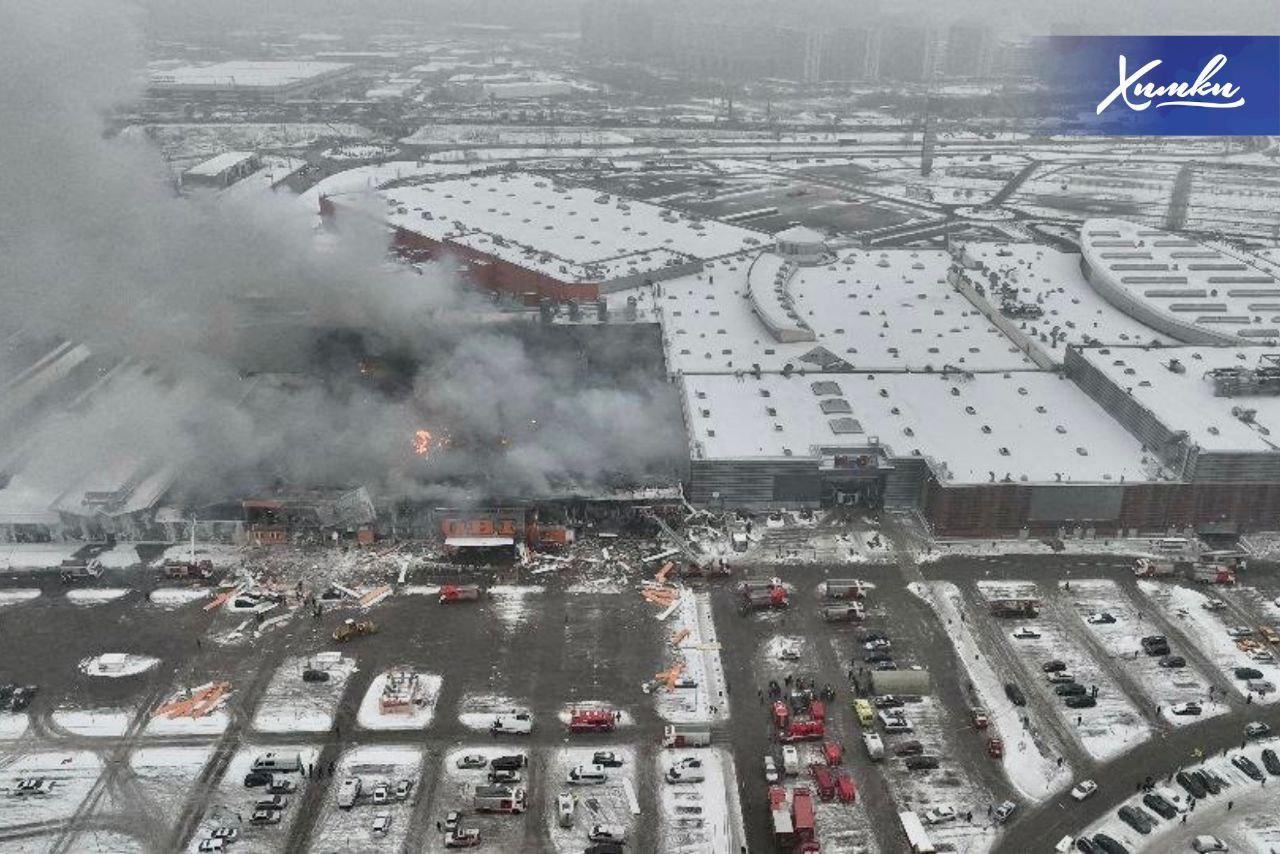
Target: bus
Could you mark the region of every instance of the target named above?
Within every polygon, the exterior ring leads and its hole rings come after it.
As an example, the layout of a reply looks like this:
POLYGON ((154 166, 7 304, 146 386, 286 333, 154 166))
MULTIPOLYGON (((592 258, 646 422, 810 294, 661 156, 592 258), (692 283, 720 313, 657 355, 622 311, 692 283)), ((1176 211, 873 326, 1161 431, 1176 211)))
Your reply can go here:
POLYGON ((936 849, 926 834, 922 821, 916 813, 912 811, 899 812, 899 819, 902 826, 909 846, 909 850, 915 854, 935 854, 936 849))

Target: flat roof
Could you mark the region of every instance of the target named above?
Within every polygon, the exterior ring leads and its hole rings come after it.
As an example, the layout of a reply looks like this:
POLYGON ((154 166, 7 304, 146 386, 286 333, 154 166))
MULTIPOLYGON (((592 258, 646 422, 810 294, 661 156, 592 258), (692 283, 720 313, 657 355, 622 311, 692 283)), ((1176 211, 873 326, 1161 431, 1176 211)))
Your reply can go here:
POLYGON ((1080 237, 1082 252, 1105 296, 1110 288, 1123 302, 1131 302, 1154 314, 1151 323, 1165 322, 1166 332, 1190 343, 1204 343, 1216 338, 1221 343, 1280 343, 1280 281, 1270 272, 1255 265, 1246 253, 1235 253, 1167 231, 1119 219, 1091 219, 1082 223, 1080 237))
POLYGON ((973 242, 964 246, 966 264, 976 265, 980 275, 973 278, 984 287, 988 301, 999 311, 1002 300, 988 275, 995 273, 997 287, 1006 285, 1017 290, 1017 302, 1037 304, 1045 313, 1035 320, 1014 320, 1020 329, 1034 339, 1040 348, 1060 363, 1067 345, 1101 344, 1124 345, 1170 344, 1175 342, 1121 311, 1100 296, 1085 277, 1080 267, 1081 255, 1035 243, 973 242))
POLYGON ((754 231, 584 187, 568 185, 546 176, 529 173, 502 173, 484 176, 452 179, 381 191, 388 208, 386 217, 389 225, 439 241, 450 241, 565 281, 602 281, 649 272, 673 264, 717 257, 762 245, 769 237, 754 231))
POLYGON ((215 177, 255 156, 255 152, 247 151, 230 151, 212 157, 187 169, 185 174, 209 177, 215 177))
POLYGON ((1280 351, 1261 347, 1204 347, 1142 348, 1088 348, 1081 350, 1081 356, 1151 413, 1171 431, 1186 431, 1191 441, 1208 451, 1274 452, 1280 442, 1280 396, 1264 395, 1215 396, 1213 383, 1206 373, 1221 368, 1256 368, 1262 355, 1280 351), (1232 410, 1252 410, 1251 421, 1246 421, 1232 414, 1232 410), (1172 359, 1185 370, 1179 373, 1169 368, 1172 359))
POLYGON ((1025 371, 1000 374, 920 374, 880 373, 781 375, 687 375, 682 378, 693 460, 816 457, 815 448, 883 446, 894 457, 924 456, 934 461, 934 471, 947 483, 984 483, 1007 478, 1023 482, 1109 482, 1153 480, 1156 470, 1144 462, 1141 444, 1069 380, 1054 373, 1025 371))
POLYGON ((942 250, 849 250, 831 264, 798 268, 788 287, 791 310, 814 334, 814 341, 778 342, 755 313, 747 296, 747 279, 752 263, 768 263, 771 252, 758 262, 756 253, 717 260, 701 271, 656 285, 651 304, 660 311, 669 369, 689 373, 750 371, 755 363, 764 371, 781 371, 786 364, 811 371, 862 370, 938 370, 949 364, 971 372, 1033 368, 1034 363, 946 280, 951 258, 942 250))
POLYGON ((306 61, 261 61, 235 60, 207 65, 193 65, 153 71, 150 76, 150 86, 164 88, 254 88, 271 89, 291 86, 316 78, 341 72, 353 68, 349 63, 306 61))

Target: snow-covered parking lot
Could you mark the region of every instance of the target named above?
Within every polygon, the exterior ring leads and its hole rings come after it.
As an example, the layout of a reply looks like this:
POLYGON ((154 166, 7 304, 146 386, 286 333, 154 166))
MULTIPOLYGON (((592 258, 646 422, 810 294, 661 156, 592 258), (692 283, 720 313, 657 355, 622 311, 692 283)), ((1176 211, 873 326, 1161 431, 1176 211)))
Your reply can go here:
POLYGON ((1142 654, 1141 638, 1154 632, 1150 622, 1143 623, 1140 612, 1124 591, 1113 581, 1102 579, 1071 580, 1069 587, 1058 584, 1062 595, 1086 621, 1090 614, 1109 614, 1115 618, 1115 623, 1086 623, 1087 628, 1114 659, 1122 661, 1126 670, 1143 688, 1149 701, 1160 708, 1160 717, 1177 727, 1227 712, 1226 704, 1208 699, 1209 680, 1190 660, 1182 668, 1167 668, 1160 665, 1160 657, 1142 654), (1176 715, 1172 712, 1174 705, 1193 701, 1201 704, 1201 716, 1176 715))
POLYGON ((655 769, 658 775, 660 820, 664 852, 727 852, 736 851, 744 835, 732 754, 719 747, 694 750, 661 751, 656 758, 655 769), (669 769, 683 762, 699 762, 704 776, 700 782, 668 783, 665 779, 669 769))
POLYGON ((323 732, 333 727, 334 711, 344 692, 348 678, 355 670, 354 660, 335 652, 323 652, 310 656, 297 656, 287 659, 276 671, 254 717, 254 728, 261 732, 323 732), (326 681, 304 681, 303 674, 308 669, 323 671, 329 675, 326 681))
POLYGON ((445 753, 439 769, 432 796, 427 832, 422 849, 426 852, 445 852, 444 834, 435 830, 436 822, 442 822, 450 811, 459 811, 465 815, 461 827, 479 829, 484 848, 497 851, 537 850, 528 814, 480 813, 475 810, 473 797, 477 787, 489 786, 490 761, 501 756, 522 756, 526 763, 518 769, 519 781, 511 784, 512 789, 524 790, 526 804, 533 804, 541 782, 535 757, 517 743, 497 745, 466 745, 445 753))
POLYGON ((257 759, 271 752, 283 758, 297 757, 302 765, 312 769, 319 755, 319 749, 311 746, 256 745, 241 748, 230 760, 216 790, 209 795, 199 826, 188 842, 188 851, 196 851, 201 840, 207 838, 214 829, 221 827, 235 828, 240 833, 235 845, 236 854, 263 854, 285 850, 290 831, 298 813, 298 804, 311 778, 298 772, 286 775, 296 786, 296 791, 283 795, 290 803, 280 812, 278 823, 256 824, 252 821, 255 802, 270 795, 264 787, 246 787, 243 782, 257 759))
POLYGON ((339 760, 312 837, 311 850, 320 854, 339 854, 352 851, 401 851, 407 843, 424 753, 420 748, 408 745, 358 747, 346 751, 339 760), (355 805, 347 810, 338 806, 339 782, 349 778, 358 778, 361 783, 361 793, 355 805), (397 798, 397 789, 406 780, 409 785, 404 799, 397 798), (387 820, 385 831, 376 830, 375 825, 384 815, 387 820))
POLYGON ((546 773, 542 796, 546 824, 551 843, 556 851, 575 854, 589 847, 588 834, 593 826, 602 825, 622 828, 625 838, 631 838, 638 809, 636 753, 631 747, 617 745, 593 745, 589 747, 568 747, 555 750, 547 759, 545 766, 546 773), (619 767, 606 767, 607 780, 603 783, 587 786, 567 785, 566 780, 570 770, 580 765, 590 765, 598 752, 609 752, 622 763, 619 767), (572 824, 566 828, 559 820, 558 799, 561 794, 569 794, 575 802, 572 824))

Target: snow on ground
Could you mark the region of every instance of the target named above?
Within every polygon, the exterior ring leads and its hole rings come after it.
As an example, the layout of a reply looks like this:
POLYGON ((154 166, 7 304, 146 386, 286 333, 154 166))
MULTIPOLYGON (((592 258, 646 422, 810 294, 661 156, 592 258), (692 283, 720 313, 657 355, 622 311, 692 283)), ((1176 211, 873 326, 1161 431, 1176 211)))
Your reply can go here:
POLYGON ((25 589, 6 589, 0 590, 0 607, 27 602, 37 598, 42 594, 39 589, 31 588, 25 589))
POLYGON ((398 591, 401 595, 415 595, 438 596, 440 591, 440 585, 406 585, 399 588, 398 591))
POLYGON ((78 735, 98 737, 118 737, 124 735, 135 712, 130 709, 113 709, 109 708, 89 709, 81 709, 59 708, 52 713, 51 717, 54 725, 78 735))
MULTIPOLYGON (((448 752, 443 758, 433 791, 433 800, 429 813, 431 828, 436 820, 443 820, 449 811, 458 810, 464 813, 463 827, 474 827, 481 831, 484 849, 502 852, 537 850, 537 845, 525 845, 530 829, 521 816, 476 813, 472 807, 475 787, 488 785, 488 762, 499 756, 522 755, 528 756, 528 752, 515 744, 498 745, 466 745, 448 752), (457 767, 461 756, 484 756, 486 767, 475 769, 457 767)), ((525 790, 528 799, 542 787, 529 777, 534 764, 528 760, 515 787, 525 790)), ((427 833, 421 850, 425 852, 446 852, 442 835, 431 830, 427 833)))
POLYGON ((304 766, 313 767, 319 756, 319 748, 314 746, 254 745, 241 748, 231 759, 215 790, 202 800, 207 806, 196 831, 187 842, 186 851, 196 853, 200 841, 208 836, 213 829, 220 827, 237 827, 241 833, 231 850, 238 854, 277 854, 286 850, 290 829, 296 818, 311 778, 300 774, 289 774, 289 778, 297 784, 298 790, 285 796, 289 801, 279 824, 258 826, 249 824, 254 802, 267 795, 263 788, 248 788, 243 785, 244 777, 252 768, 255 759, 271 752, 283 757, 297 755, 304 766))
POLYGON ((159 659, 148 656, 116 653, 105 653, 100 655, 84 659, 79 664, 78 670, 87 675, 114 678, 133 676, 151 669, 159 663, 159 659))
MULTIPOLYGON (((1234 640, 1227 634, 1228 625, 1220 615, 1227 612, 1211 612, 1202 606, 1212 598, 1200 592, 1177 584, 1140 579, 1139 588, 1161 611, 1170 622, 1181 628, 1187 637, 1196 641, 1201 651, 1217 665, 1225 678, 1242 697, 1249 694, 1245 680, 1236 679, 1233 670, 1239 667, 1249 667, 1261 671, 1263 679, 1280 686, 1280 668, 1276 663, 1254 661, 1248 654, 1237 647, 1234 640)), ((1280 692, 1275 691, 1262 695, 1254 695, 1254 702, 1273 703, 1280 701, 1280 692)))
POLYGON ((960 590, 951 582, 934 582, 927 586, 912 582, 910 590, 931 605, 949 632, 958 657, 989 715, 1005 740, 1004 767, 1012 785, 1027 798, 1034 801, 1042 800, 1070 783, 1072 775, 1069 765, 1057 766, 1056 759, 1046 748, 1044 752, 1023 726, 1019 708, 1013 705, 1004 694, 1003 681, 982 655, 980 645, 971 632, 967 620, 977 616, 967 613, 960 590))
POLYGON ((254 728, 261 732, 324 732, 332 727, 336 707, 342 696, 348 679, 356 669, 354 660, 335 652, 325 652, 310 656, 295 656, 288 659, 277 670, 260 703, 254 719, 254 728), (325 682, 304 682, 301 675, 306 667, 327 671, 331 677, 325 682))
POLYGON ((506 585, 495 585, 487 591, 490 598, 490 606, 505 631, 512 632, 528 621, 535 604, 529 601, 529 597, 544 593, 546 588, 534 586, 506 585))
POLYGON ((0 713, 0 741, 20 738, 26 731, 29 725, 29 719, 26 713, 15 713, 4 711, 0 713))
POLYGON ((736 778, 732 754, 720 748, 707 748, 695 750, 662 751, 656 756, 655 769, 658 776, 660 820, 664 851, 703 851, 727 854, 738 850, 745 838, 737 786, 732 783, 736 778), (670 767, 686 758, 701 759, 705 778, 702 783, 666 783, 665 775, 670 767))
MULTIPOLYGON (((1032 674, 1033 689, 1045 697, 1069 728, 1073 728, 1079 741, 1089 754, 1101 762, 1136 746, 1151 736, 1151 728, 1120 687, 1094 658, 1089 649, 1073 641, 1057 610, 1045 607, 1038 618, 1024 623, 1042 634, 1040 638, 1010 639, 1012 648, 1032 674), (1091 690, 1097 688, 1096 707, 1087 709, 1067 708, 1041 670, 1041 664, 1052 659, 1062 660, 1078 683, 1091 690)), ((1042 591, 1033 586, 1031 595, 1043 599, 1042 591)))
POLYGON ((145 732, 147 736, 191 735, 218 735, 225 731, 230 722, 229 713, 223 710, 218 710, 198 718, 187 716, 172 718, 160 716, 153 717, 147 725, 145 732))
POLYGON ((1241 547, 1250 553, 1253 557, 1258 559, 1273 560, 1280 559, 1280 531, 1268 531, 1251 533, 1240 538, 1239 543, 1241 547))
MULTIPOLYGON (((216 568, 239 566, 243 561, 245 551, 241 547, 231 544, 211 542, 209 543, 197 542, 195 549, 195 560, 210 560, 216 568)), ((192 550, 189 541, 170 546, 150 562, 152 567, 161 567, 166 560, 191 560, 192 550)))
POLYGON ((423 750, 419 747, 405 745, 359 747, 348 750, 339 759, 335 780, 353 777, 361 779, 362 797, 352 809, 337 808, 336 790, 333 786, 325 798, 322 815, 316 825, 310 850, 319 854, 376 850, 406 850, 411 820, 418 794, 416 790, 423 760, 423 750), (414 785, 405 801, 398 801, 393 798, 379 805, 372 800, 375 787, 385 784, 393 795, 398 782, 409 779, 414 785), (376 817, 384 812, 392 819, 385 835, 375 836, 371 830, 376 817))
POLYGON ((636 756, 633 748, 616 745, 599 745, 588 747, 567 747, 555 749, 545 761, 546 775, 542 788, 546 827, 554 849, 560 852, 577 854, 590 846, 587 835, 593 824, 619 825, 625 828, 627 838, 632 838, 637 817, 632 813, 632 803, 638 805, 638 789, 636 756), (581 764, 591 764, 596 751, 610 751, 622 759, 622 767, 606 769, 608 780, 600 785, 585 786, 567 785, 566 780, 569 770, 581 764), (571 827, 561 827, 558 822, 557 795, 567 792, 576 798, 575 819, 571 827))
POLYGON ((51 543, 0 543, 0 569, 7 570, 56 568, 65 560, 70 558, 83 547, 83 543, 51 543))
MULTIPOLYGON (((1190 839, 1199 834, 1209 834, 1227 838, 1233 831, 1224 825, 1233 818, 1248 826, 1236 838, 1239 842, 1231 845, 1231 851, 1260 852, 1273 850, 1265 845, 1254 847, 1251 842, 1269 839, 1272 845, 1280 838, 1274 786, 1260 785, 1230 763, 1233 757, 1243 754, 1262 770, 1260 755, 1265 748, 1280 749, 1280 739, 1252 742, 1244 749, 1208 757, 1199 765, 1193 766, 1216 774, 1229 784, 1221 793, 1198 800, 1185 825, 1179 819, 1165 820, 1142 804, 1143 793, 1136 793, 1127 776, 1112 780, 1112 784, 1125 787, 1130 796, 1084 830, 1082 834, 1091 836, 1102 831, 1134 852, 1190 851, 1190 839), (1156 827, 1147 835, 1140 835, 1117 817, 1118 808, 1126 804, 1140 809, 1156 822, 1156 827)), ((1164 785, 1185 798, 1187 793, 1175 782, 1160 781, 1157 786, 1164 785)), ((1109 782, 1101 781, 1102 788, 1107 788, 1109 782)), ((1263 774, 1275 781, 1264 769, 1263 774)))
POLYGON ((375 677, 361 702, 358 714, 359 724, 366 729, 383 730, 402 730, 425 729, 431 725, 442 683, 441 675, 404 668, 394 668, 375 677), (393 673, 408 673, 416 683, 416 702, 407 707, 405 713, 383 713, 380 708, 380 700, 389 677, 393 673))
POLYGON ((148 814, 175 818, 181 814, 191 787, 214 752, 215 745, 211 743, 203 746, 183 746, 143 747, 136 750, 130 756, 130 766, 144 794, 151 802, 146 805, 148 814))
MULTIPOLYGON (((458 719, 463 726, 476 731, 488 731, 496 715, 529 712, 528 708, 517 701, 500 695, 468 694, 460 701, 458 719)), ((535 729, 537 725, 536 717, 533 722, 535 729)))
POLYGON ((98 554, 96 558, 104 568, 125 568, 140 565, 141 561, 136 545, 132 543, 119 543, 111 548, 98 554))
POLYGON ((1241 585, 1234 588, 1234 592, 1238 594, 1249 601, 1257 612, 1266 616, 1276 629, 1280 631, 1280 597, 1274 597, 1255 587, 1241 585))
POLYGON ((936 540, 925 544, 925 553, 915 555, 918 563, 934 562, 953 555, 971 557, 1032 554, 1036 555, 1047 554, 1112 555, 1158 557, 1158 553, 1153 549, 1151 540, 1144 538, 1070 538, 1061 540, 1062 549, 1057 549, 1047 541, 1035 539, 1008 539, 994 540, 984 539, 936 540))
MULTIPOLYGON (((1000 800, 982 785, 981 781, 965 774, 964 768, 947 760, 955 754, 949 744, 956 738, 976 738, 981 736, 968 730, 955 732, 935 697, 925 697, 919 702, 907 704, 904 709, 913 726, 913 732, 900 735, 882 733, 887 755, 879 764, 900 808, 913 810, 921 814, 933 806, 950 805, 962 816, 955 821, 928 828, 928 834, 935 843, 952 845, 955 851, 976 854, 990 850, 998 836, 999 828, 989 822, 985 807, 1000 800), (895 757, 893 751, 896 745, 909 740, 922 741, 927 752, 941 756, 943 761, 938 769, 913 771, 906 768, 903 760, 895 757), (964 818, 972 811, 972 821, 964 818)), ((859 740, 849 743, 848 750, 865 753, 859 740)))
POLYGON ((687 666, 681 680, 693 683, 693 687, 678 687, 669 693, 663 685, 655 689, 655 704, 659 715, 665 720, 678 723, 701 721, 721 721, 729 718, 730 704, 723 692, 725 679, 708 594, 702 593, 694 594, 686 590, 668 624, 673 637, 685 629, 690 631, 678 647, 687 666))
MULTIPOLYGON (((15 755, 9 758, 3 769, 3 780, 0 784, 0 826, 11 832, 28 825, 64 820, 71 817, 89 792, 102 770, 102 760, 93 751, 46 751, 15 755), (16 780, 25 778, 41 778, 54 782, 53 792, 42 796, 15 797, 10 794, 16 780)), ((33 850, 48 850, 47 844, 41 844, 33 850)), ((40 842, 52 841, 47 837, 42 837, 40 842)))
POLYGON ((1114 581, 1102 579, 1071 580, 1067 589, 1059 582, 1062 596, 1069 599, 1082 618, 1091 613, 1108 612, 1117 619, 1114 624, 1085 624, 1114 659, 1123 659, 1125 669, 1146 691, 1148 701, 1160 707, 1162 718, 1175 726, 1190 724, 1229 711, 1224 703, 1208 701, 1209 681, 1191 661, 1184 668, 1170 669, 1159 666, 1159 658, 1142 654, 1140 640, 1152 630, 1142 624, 1140 611, 1114 581), (1202 705, 1202 716, 1181 716, 1171 714, 1173 704, 1196 701, 1202 705))
POLYGON ((67 591, 66 596, 67 600, 77 605, 90 606, 110 602, 122 598, 131 592, 131 588, 114 587, 116 588, 91 588, 75 589, 67 591))
POLYGON ((155 605, 169 609, 176 608, 189 603, 203 600, 209 598, 213 592, 208 588, 192 587, 169 587, 152 590, 148 596, 148 601, 155 605))

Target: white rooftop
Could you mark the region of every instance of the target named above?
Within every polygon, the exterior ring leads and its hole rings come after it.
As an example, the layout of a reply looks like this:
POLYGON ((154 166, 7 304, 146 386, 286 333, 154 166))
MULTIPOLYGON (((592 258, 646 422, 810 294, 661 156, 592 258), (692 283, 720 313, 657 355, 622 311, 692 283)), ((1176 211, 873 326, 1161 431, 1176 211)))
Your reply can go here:
POLYGON ((601 281, 648 272, 672 264, 722 256, 760 245, 768 238, 758 232, 586 188, 561 184, 549 177, 528 173, 505 173, 486 176, 454 179, 381 191, 388 205, 387 220, 391 225, 438 241, 449 240, 565 281, 601 281))
POLYGON ((983 483, 995 480, 1047 482, 1110 482, 1150 480, 1139 442, 1071 382, 1047 372, 1014 372, 1006 374, 980 374, 967 379, 961 374, 816 374, 780 376, 685 375, 683 382, 694 459, 730 459, 810 457, 818 447, 864 447, 876 440, 895 457, 922 456, 934 459, 936 472, 949 483, 983 483))
POLYGON ((1090 219, 1081 225, 1081 249, 1104 295, 1115 302, 1131 301, 1141 311, 1151 312, 1150 322, 1164 324, 1167 332, 1191 343, 1280 343, 1280 281, 1269 272, 1251 264, 1248 255, 1238 255, 1162 230, 1117 219, 1090 219))
POLYGON ((254 157, 254 152, 248 151, 229 151, 215 156, 193 166, 187 170, 185 174, 209 177, 217 177, 229 169, 233 168, 254 157))
POLYGON ((1185 430, 1192 441, 1206 451, 1275 451, 1280 440, 1280 396, 1251 395, 1216 397, 1213 383, 1206 375, 1211 370, 1231 367, 1256 368, 1261 355, 1274 351, 1257 347, 1205 347, 1084 349, 1080 354, 1121 389, 1126 391, 1170 430, 1185 430), (1231 413, 1233 409, 1253 410, 1252 422, 1245 422, 1231 413), (1168 367, 1175 358, 1184 371, 1176 373, 1168 367))
POLYGON ((1017 302, 1037 304, 1045 313, 1039 318, 1013 321, 1056 361, 1061 363, 1066 346, 1093 343, 1119 345, 1144 345, 1156 342, 1166 344, 1175 342, 1127 315, 1103 299, 1088 282, 1080 268, 1081 254, 1065 252, 1037 243, 977 242, 964 245, 966 265, 976 265, 977 271, 971 278, 983 285, 988 300, 998 311, 1002 301, 997 288, 1005 285, 1017 289, 1017 302), (992 272, 996 277, 994 286, 989 276, 992 272))
POLYGON ((318 77, 344 71, 352 67, 348 63, 304 61, 257 61, 237 60, 207 65, 194 65, 153 71, 150 77, 150 85, 162 87, 213 88, 271 88, 286 87, 318 77))
POLYGON ((747 291, 747 275, 755 256, 725 258, 708 265, 704 271, 663 282, 656 286, 654 301, 661 313, 669 369, 689 373, 731 373, 759 367, 765 371, 779 371, 787 364, 810 370, 938 370, 948 364, 970 371, 1010 370, 1035 367, 1033 363, 961 294, 946 281, 951 258, 942 250, 853 250, 834 263, 798 268, 788 284, 791 311, 815 334, 815 341, 778 342, 754 312, 747 291))

